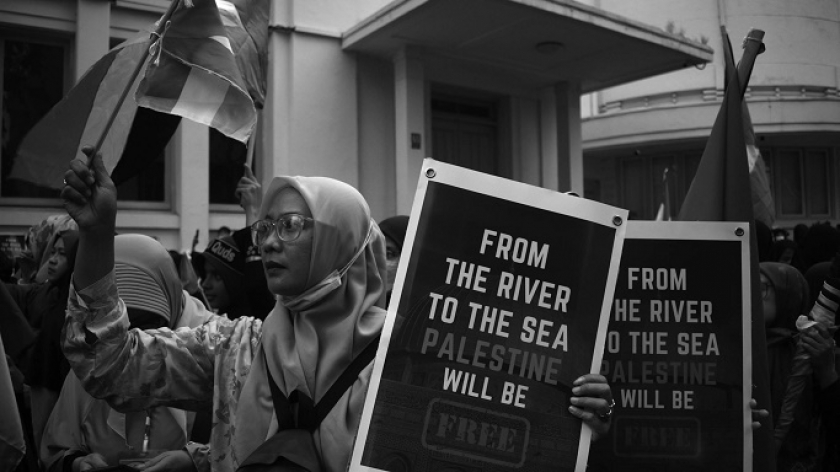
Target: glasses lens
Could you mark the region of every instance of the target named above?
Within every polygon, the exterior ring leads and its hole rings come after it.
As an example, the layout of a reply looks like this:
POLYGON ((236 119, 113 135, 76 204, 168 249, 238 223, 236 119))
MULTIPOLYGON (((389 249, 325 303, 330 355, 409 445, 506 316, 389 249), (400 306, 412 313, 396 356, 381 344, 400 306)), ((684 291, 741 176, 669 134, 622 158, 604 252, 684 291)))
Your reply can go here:
POLYGON ((305 222, 304 218, 299 215, 289 215, 281 218, 277 223, 279 236, 282 241, 289 242, 294 241, 299 237, 305 222))
POLYGON ((258 246, 264 242, 273 226, 271 222, 264 220, 260 220, 251 225, 252 241, 253 243, 258 246))

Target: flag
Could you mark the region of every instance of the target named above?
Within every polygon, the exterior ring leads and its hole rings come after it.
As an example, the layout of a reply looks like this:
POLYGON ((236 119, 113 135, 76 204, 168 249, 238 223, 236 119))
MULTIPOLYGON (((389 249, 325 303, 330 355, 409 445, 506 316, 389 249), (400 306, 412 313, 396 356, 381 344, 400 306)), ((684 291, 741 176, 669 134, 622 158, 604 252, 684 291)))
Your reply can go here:
POLYGON ((669 168, 666 167, 663 172, 662 182, 663 188, 663 196, 654 221, 671 221, 672 219, 670 200, 670 179, 669 168))
POLYGON ((762 155, 756 144, 755 134, 747 105, 745 101, 741 103, 743 108, 744 134, 748 157, 753 211, 756 220, 761 221, 772 229, 775 219, 774 203, 770 186, 766 165, 762 155))
MULTIPOLYGON (((683 203, 678 219, 685 221, 743 221, 749 223, 750 233, 751 314, 753 395, 760 408, 770 408, 769 374, 767 365, 766 344, 755 231, 746 143, 745 139, 742 102, 743 94, 755 56, 758 52, 757 46, 750 43, 749 55, 745 53, 742 58, 745 78, 738 73, 741 68, 736 69, 731 53, 725 53, 726 85, 723 102, 708 139, 696 174, 683 203)), ((762 427, 754 431, 753 470, 774 472, 776 468, 773 441, 772 417, 762 421, 762 427)), ((728 48, 729 40, 724 29, 724 50, 728 48)), ((752 30, 747 37, 752 37, 756 32, 763 38, 763 32, 752 30)))
POLYGON ((261 109, 264 105, 266 90, 266 82, 268 63, 268 19, 270 11, 270 0, 215 0, 224 25, 230 39, 232 48, 236 51, 235 58, 248 92, 257 108, 261 109))
MULTIPOLYGON (((163 27, 162 37, 153 45, 153 56, 135 94, 138 105, 162 112, 177 115, 213 127, 227 136, 245 143, 253 130, 257 120, 256 109, 236 57, 234 46, 245 46, 250 51, 254 45, 253 37, 241 32, 244 27, 238 6, 231 1, 218 2, 211 0, 193 0, 180 4, 163 27), (231 30, 241 33, 237 35, 229 34, 231 30)), ((260 18, 247 16, 248 21, 256 21, 260 18)), ((246 6, 247 2, 241 1, 239 6, 246 6)), ((257 69, 249 69, 249 75, 257 69)))
MULTIPOLYGON (((96 143, 123 89, 128 85, 137 63, 148 57, 148 32, 139 37, 125 42, 112 49, 89 69, 80 80, 25 136, 18 148, 10 177, 48 188, 59 189, 63 186, 63 176, 73 158, 87 159, 80 151, 83 145, 96 143)), ((134 169, 160 155, 180 122, 180 117, 168 115, 146 109, 139 109, 133 100, 125 100, 100 150, 107 170, 111 173, 117 185, 136 173, 134 169)))
MULTIPOLYGON (((766 165, 756 143, 754 130, 746 101, 742 99, 741 103, 743 120, 744 138, 749 166, 750 184, 754 218, 765 223, 768 227, 772 227, 775 219, 775 212, 766 165)), ((726 63, 731 66, 731 70, 735 70, 731 44, 724 27, 722 33, 724 40, 724 53, 726 63)), ((742 97, 747 83, 738 77, 739 84, 742 88, 741 93, 742 97)), ((759 54, 764 50, 760 49, 759 54)))
MULTIPOLYGON (((145 32, 136 38, 122 43, 110 51, 87 71, 76 86, 32 128, 19 146, 10 177, 52 189, 60 189, 63 184, 63 175, 72 158, 87 159, 79 150, 84 144, 94 145, 101 135, 122 91, 128 86, 130 95, 135 95, 138 88, 136 77, 132 75, 140 61, 148 61, 149 33, 145 32)), ((117 185, 137 174, 160 156, 180 122, 179 114, 169 114, 166 109, 138 108, 135 100, 124 100, 100 149, 106 168, 117 185)), ((217 0, 218 23, 222 24, 236 58, 236 67, 241 73, 246 90, 260 108, 265 100, 266 78, 269 0, 217 0)), ((201 95, 201 89, 195 89, 195 95, 201 95)), ((201 8, 208 9, 205 1, 201 8)), ((246 103, 246 108, 254 105, 246 103)))

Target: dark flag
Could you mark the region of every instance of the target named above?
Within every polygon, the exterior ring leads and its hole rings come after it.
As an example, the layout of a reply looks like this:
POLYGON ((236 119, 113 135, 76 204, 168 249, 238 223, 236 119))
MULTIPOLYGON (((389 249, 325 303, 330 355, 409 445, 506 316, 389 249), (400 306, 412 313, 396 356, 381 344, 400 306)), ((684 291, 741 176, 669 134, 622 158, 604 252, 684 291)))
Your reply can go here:
MULTIPOLYGON (((685 221, 748 221, 750 228, 750 257, 752 320, 752 354, 753 396, 761 408, 770 408, 770 388, 759 273, 749 166, 744 130, 742 99, 756 57, 763 49, 763 31, 752 29, 745 40, 745 51, 737 70, 731 53, 725 50, 726 62, 726 87, 723 102, 704 150, 698 170, 684 201, 678 219, 685 221)), ((753 468, 757 471, 775 472, 772 418, 766 418, 754 435, 753 468)), ((724 49, 729 47, 728 36, 724 30, 724 49)))

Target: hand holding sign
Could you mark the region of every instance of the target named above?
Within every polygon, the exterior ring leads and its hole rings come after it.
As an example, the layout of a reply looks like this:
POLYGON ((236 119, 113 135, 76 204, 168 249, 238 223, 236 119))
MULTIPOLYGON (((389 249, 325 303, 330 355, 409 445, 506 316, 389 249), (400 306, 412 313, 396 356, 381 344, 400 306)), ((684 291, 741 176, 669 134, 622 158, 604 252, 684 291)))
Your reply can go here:
POLYGON ((568 410, 574 415, 584 421, 593 431, 593 441, 609 432, 611 418, 614 406, 614 401, 610 387, 605 377, 598 374, 587 374, 575 380, 572 392, 574 396, 570 399, 571 405, 568 410))

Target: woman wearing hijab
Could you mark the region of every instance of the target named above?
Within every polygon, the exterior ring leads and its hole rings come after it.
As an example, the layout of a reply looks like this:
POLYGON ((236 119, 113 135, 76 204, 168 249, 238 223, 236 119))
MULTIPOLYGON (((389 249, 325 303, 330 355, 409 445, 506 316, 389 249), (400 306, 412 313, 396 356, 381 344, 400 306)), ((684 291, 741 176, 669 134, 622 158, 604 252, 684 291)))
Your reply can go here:
MULTIPOLYGON (((768 366, 770 374, 772 417, 778 420, 794 362, 794 357, 800 337, 796 327, 796 320, 800 315, 808 313, 810 309, 808 285, 803 275, 794 267, 788 264, 773 262, 761 262, 760 270, 768 354, 768 366)), ((818 425, 814 411, 814 398, 815 392, 813 379, 809 378, 801 398, 794 413, 794 418, 791 428, 785 437, 781 437, 780 431, 776 431, 777 467, 780 472, 817 470, 817 451, 818 425)))
POLYGON ((37 335, 21 366, 30 389, 33 435, 36 446, 39 444, 43 429, 57 399, 66 375, 71 370, 61 350, 61 337, 72 272, 74 266, 79 235, 77 231, 67 230, 57 233, 45 244, 50 248, 50 252, 45 258, 43 274, 46 278, 45 282, 24 285, 6 284, 9 293, 15 301, 37 335))
MULTIPOLYGON (((77 377, 71 372, 67 377, 55 408, 44 433, 40 454, 46 470, 52 472, 78 472, 90 467, 117 465, 119 460, 140 456, 145 448, 150 451, 181 450, 187 443, 188 416, 183 410, 161 407, 124 413, 111 409, 104 400, 95 399, 86 392, 77 377)), ((197 300, 185 294, 176 269, 167 251, 155 240, 147 236, 131 234, 115 236, 115 283, 126 308, 130 326, 140 329, 195 327, 211 316, 197 300)))
MULTIPOLYGON (((82 161, 72 161, 62 194, 67 210, 79 224, 82 235, 66 325, 65 353, 88 392, 121 409, 144 409, 158 404, 188 408, 212 402, 215 422, 211 436, 209 464, 213 471, 234 471, 279 430, 277 417, 284 412, 274 412, 271 381, 281 395, 298 398, 299 409, 320 401, 336 379, 379 334, 384 323, 385 255, 383 236, 371 218, 365 199, 351 186, 332 179, 312 177, 276 177, 268 187, 253 234, 260 248, 269 290, 277 296, 277 304, 264 323, 249 316, 232 320, 217 316, 194 330, 147 332, 128 329, 123 306, 113 284, 113 237, 116 209, 116 192, 98 154, 89 169, 82 161)), ((309 437, 324 471, 346 471, 372 369, 370 363, 359 373, 309 437)), ((609 423, 599 421, 594 411, 608 409, 609 388, 602 376, 590 374, 579 388, 576 404, 581 408, 572 411, 603 434, 609 423)), ((170 465, 161 461, 144 469, 151 472, 170 465)), ((207 470, 207 464, 194 458, 197 470, 207 470)))

